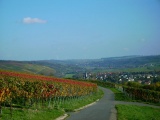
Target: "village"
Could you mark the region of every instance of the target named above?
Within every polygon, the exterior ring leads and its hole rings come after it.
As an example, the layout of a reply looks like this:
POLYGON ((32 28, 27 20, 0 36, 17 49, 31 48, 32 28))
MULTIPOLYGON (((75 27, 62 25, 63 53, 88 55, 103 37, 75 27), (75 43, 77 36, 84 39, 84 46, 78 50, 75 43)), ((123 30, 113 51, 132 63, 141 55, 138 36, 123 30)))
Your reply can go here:
POLYGON ((140 83, 140 84, 149 85, 153 83, 160 82, 160 71, 156 72, 119 72, 115 73, 109 72, 93 73, 90 72, 86 73, 88 72, 84 73, 84 74, 83 78, 87 80, 91 79, 94 80, 107 81, 116 83, 120 84, 126 82, 132 81, 140 83))

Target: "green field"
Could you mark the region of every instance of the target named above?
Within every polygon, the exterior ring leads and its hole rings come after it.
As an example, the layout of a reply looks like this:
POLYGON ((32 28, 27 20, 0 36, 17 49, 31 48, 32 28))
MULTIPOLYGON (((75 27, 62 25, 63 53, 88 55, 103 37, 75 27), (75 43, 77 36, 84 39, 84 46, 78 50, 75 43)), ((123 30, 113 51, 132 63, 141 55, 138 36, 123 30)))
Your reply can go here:
POLYGON ((116 68, 112 69, 114 68, 110 69, 102 68, 97 68, 91 71, 94 73, 101 72, 116 72, 114 73, 123 72, 146 72, 155 71, 159 71, 160 69, 160 65, 156 65, 158 66, 150 67, 142 67, 128 68, 116 68))
POLYGON ((14 109, 12 117, 10 115, 10 110, 7 108, 3 108, 3 111, 2 120, 52 120, 65 113, 63 112, 65 111, 53 109, 48 110, 50 109, 39 109, 41 110, 33 109, 14 109))
POLYGON ((74 74, 66 74, 64 78, 72 78, 74 74))
POLYGON ((116 105, 117 110, 118 120, 160 120, 160 110, 159 108, 155 108, 144 106, 128 105, 116 105))

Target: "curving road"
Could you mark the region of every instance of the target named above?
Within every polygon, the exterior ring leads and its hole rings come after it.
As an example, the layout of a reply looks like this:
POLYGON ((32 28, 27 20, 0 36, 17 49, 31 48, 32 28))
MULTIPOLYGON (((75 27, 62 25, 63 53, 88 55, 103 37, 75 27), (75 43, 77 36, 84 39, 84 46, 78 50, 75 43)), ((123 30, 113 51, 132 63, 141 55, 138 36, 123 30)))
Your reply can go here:
POLYGON ((117 120, 117 110, 115 109, 115 105, 118 104, 136 105, 141 106, 147 106, 156 108, 160 108, 160 106, 156 106, 142 103, 134 102, 115 101, 114 98, 114 93, 108 89, 101 87, 100 87, 103 91, 104 92, 104 96, 97 102, 91 106, 84 109, 80 111, 76 112, 68 113, 71 115, 65 120, 117 120))
POLYGON ((114 108, 115 110, 114 99, 114 93, 108 89, 100 87, 103 91, 104 92, 104 96, 95 104, 93 104, 93 105, 82 110, 77 112, 69 113, 71 115, 65 120, 116 120, 116 116, 115 113, 116 115, 114 108))

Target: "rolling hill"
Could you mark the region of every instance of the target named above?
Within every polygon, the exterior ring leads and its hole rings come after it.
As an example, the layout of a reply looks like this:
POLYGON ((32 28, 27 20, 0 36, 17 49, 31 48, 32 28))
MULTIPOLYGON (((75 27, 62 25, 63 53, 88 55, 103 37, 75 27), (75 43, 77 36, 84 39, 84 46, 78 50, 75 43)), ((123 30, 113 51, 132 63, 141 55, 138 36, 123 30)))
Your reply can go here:
POLYGON ((28 62, 12 61, 2 61, 1 59, 0 64, 0 69, 15 71, 17 71, 29 73, 40 74, 49 76, 53 76, 54 75, 56 71, 52 68, 45 66, 34 64, 28 63, 28 62))
POLYGON ((0 60, 0 69, 4 69, 9 70, 19 71, 37 74, 49 75, 53 75, 56 77, 63 77, 67 76, 78 75, 78 73, 81 77, 86 71, 93 72, 100 72, 107 71, 111 72, 128 71, 134 72, 145 71, 160 71, 160 55, 156 55, 158 56, 133 56, 113 57, 109 58, 93 59, 84 59, 64 60, 50 60, 30 61, 8 61, 0 60))

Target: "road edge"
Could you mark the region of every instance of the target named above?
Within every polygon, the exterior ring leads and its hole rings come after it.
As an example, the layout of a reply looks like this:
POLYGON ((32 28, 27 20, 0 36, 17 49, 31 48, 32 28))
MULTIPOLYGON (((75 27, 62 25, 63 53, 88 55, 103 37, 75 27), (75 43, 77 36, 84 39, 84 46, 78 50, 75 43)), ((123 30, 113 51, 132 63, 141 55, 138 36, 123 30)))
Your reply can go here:
POLYGON ((99 99, 94 102, 84 106, 77 109, 73 110, 73 112, 76 112, 86 108, 93 105, 94 104, 99 101, 99 99))
MULTIPOLYGON (((86 108, 93 105, 100 100, 98 98, 97 100, 89 104, 74 110, 72 111, 75 112, 76 112, 86 108)), ((66 112, 65 114, 55 119, 56 120, 63 120, 69 116, 66 112)))
POLYGON ((64 120, 67 116, 68 118, 68 114, 65 113, 64 115, 57 118, 54 120, 64 120))
POLYGON ((117 120, 117 110, 114 106, 111 110, 111 115, 109 119, 110 120, 117 120))

